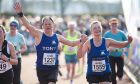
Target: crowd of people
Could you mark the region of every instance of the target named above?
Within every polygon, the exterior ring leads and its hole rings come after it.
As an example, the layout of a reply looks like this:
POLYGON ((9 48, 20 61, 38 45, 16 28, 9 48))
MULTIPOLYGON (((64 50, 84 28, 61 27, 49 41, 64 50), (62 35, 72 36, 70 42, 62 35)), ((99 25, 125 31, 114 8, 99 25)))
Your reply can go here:
POLYGON ((22 53, 26 52, 29 48, 33 48, 35 45, 36 54, 37 58, 36 63, 36 71, 39 83, 42 84, 56 84, 58 76, 59 70, 59 55, 62 50, 64 51, 67 71, 67 79, 70 79, 70 84, 73 84, 75 73, 75 69, 77 62, 80 70, 82 63, 82 74, 84 65, 85 57, 87 58, 87 69, 86 78, 88 83, 90 84, 94 83, 109 84, 112 82, 112 84, 117 84, 116 77, 118 76, 120 80, 123 78, 123 74, 124 58, 123 48, 128 47, 130 43, 131 43, 133 39, 131 36, 127 36, 125 32, 126 32, 126 28, 120 28, 119 20, 116 18, 112 18, 107 22, 100 18, 95 17, 92 19, 89 18, 83 21, 79 16, 76 21, 66 21, 65 19, 62 21, 55 21, 50 17, 45 17, 40 20, 35 22, 35 24, 31 23, 25 15, 24 15, 21 3, 17 2, 13 5, 19 20, 9 22, 9 30, 6 34, 5 26, 4 22, 0 27, 0 65, 3 67, 0 67, 0 82, 3 82, 5 84, 20 84, 21 82, 20 76, 21 72, 21 63, 22 53), (29 38, 28 43, 26 43, 27 37, 29 38), (115 67, 117 64, 117 73, 115 67), (3 48, 4 45, 7 48, 3 48), (60 50, 60 46, 62 47, 60 50), (82 58, 82 62, 81 59, 79 59, 82 58))

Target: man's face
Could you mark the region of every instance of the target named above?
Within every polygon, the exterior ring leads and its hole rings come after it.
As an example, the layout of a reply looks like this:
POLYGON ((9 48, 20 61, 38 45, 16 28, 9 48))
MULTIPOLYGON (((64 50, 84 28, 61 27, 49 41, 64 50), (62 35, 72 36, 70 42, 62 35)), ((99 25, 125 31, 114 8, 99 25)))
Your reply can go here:
POLYGON ((115 20, 110 22, 111 29, 115 29, 118 28, 118 22, 115 20))
POLYGON ((13 24, 11 24, 10 27, 10 31, 11 33, 15 33, 17 29, 17 25, 13 24))
POLYGON ((53 31, 54 25, 54 23, 48 19, 45 19, 43 23, 44 32, 45 31, 49 32, 47 31, 53 31))

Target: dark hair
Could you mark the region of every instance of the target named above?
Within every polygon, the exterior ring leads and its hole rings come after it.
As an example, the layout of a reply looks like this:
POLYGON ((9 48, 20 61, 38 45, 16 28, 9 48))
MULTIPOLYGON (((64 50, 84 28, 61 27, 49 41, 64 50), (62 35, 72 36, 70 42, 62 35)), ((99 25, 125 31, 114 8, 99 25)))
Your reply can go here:
POLYGON ((54 23, 53 19, 50 17, 45 16, 45 17, 42 18, 42 23, 47 19, 54 23))

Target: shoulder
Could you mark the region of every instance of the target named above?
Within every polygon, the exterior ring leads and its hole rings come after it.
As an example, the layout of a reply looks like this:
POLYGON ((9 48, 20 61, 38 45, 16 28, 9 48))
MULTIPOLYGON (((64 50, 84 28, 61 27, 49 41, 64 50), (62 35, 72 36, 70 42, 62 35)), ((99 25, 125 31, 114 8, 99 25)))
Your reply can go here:
POLYGON ((24 38, 24 36, 20 33, 18 31, 17 36, 20 37, 24 38))
POLYGON ((109 30, 105 32, 104 35, 104 36, 112 34, 111 33, 111 31, 109 30))
POLYGON ((121 30, 118 30, 120 34, 126 35, 125 34, 125 32, 121 30))
POLYGON ((75 30, 75 31, 78 35, 82 35, 81 34, 79 31, 75 30))
POLYGON ((7 41, 7 46, 8 44, 9 49, 14 49, 14 46, 11 42, 7 41))
POLYGON ((68 33, 68 30, 66 30, 62 33, 64 34, 68 33))

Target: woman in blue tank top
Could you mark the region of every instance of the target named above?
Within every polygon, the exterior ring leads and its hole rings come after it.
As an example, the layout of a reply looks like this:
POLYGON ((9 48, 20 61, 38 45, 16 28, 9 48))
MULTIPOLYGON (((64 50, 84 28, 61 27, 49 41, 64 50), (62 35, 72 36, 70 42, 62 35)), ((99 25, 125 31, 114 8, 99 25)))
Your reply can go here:
POLYGON ((90 84, 95 83, 110 84, 111 80, 111 70, 109 62, 109 58, 108 57, 109 53, 108 49, 109 47, 113 47, 122 48, 126 46, 130 43, 132 42, 132 37, 130 36, 128 36, 128 41, 122 42, 116 41, 112 39, 107 39, 102 37, 102 27, 100 22, 98 21, 93 21, 93 23, 91 25, 91 31, 93 38, 90 39, 85 42, 84 45, 82 42, 78 49, 77 56, 78 54, 78 58, 80 58, 85 55, 86 52, 87 54, 87 71, 86 78, 89 83, 90 84))

